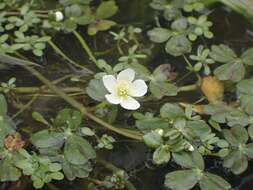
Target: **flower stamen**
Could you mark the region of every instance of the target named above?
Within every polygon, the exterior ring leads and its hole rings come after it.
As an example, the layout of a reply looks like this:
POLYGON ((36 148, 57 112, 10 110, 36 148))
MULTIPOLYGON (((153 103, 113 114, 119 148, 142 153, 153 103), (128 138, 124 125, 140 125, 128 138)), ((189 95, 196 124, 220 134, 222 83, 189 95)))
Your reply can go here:
POLYGON ((128 95, 127 89, 123 88, 119 88, 118 91, 118 96, 125 97, 128 95))

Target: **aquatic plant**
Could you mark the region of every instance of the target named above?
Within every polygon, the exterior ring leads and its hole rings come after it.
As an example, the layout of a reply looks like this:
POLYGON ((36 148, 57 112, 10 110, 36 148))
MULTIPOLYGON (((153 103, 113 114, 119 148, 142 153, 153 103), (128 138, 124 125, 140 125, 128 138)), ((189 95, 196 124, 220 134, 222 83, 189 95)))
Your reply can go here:
MULTIPOLYGON (((134 165, 133 170, 116 166, 110 156, 121 147, 128 147, 131 142, 137 142, 149 153, 138 153, 145 157, 141 162, 145 169, 156 168, 163 168, 163 183, 165 188, 176 190, 189 190, 197 186, 202 190, 228 190, 233 188, 226 174, 239 175, 246 171, 253 157, 253 80, 251 75, 253 62, 253 47, 248 47, 237 50, 225 42, 215 39, 216 35, 212 30, 217 24, 210 17, 212 11, 209 5, 215 1, 204 2, 200 0, 155 0, 130 2, 135 6, 142 4, 141 8, 147 10, 151 19, 140 25, 134 22, 126 23, 121 20, 122 7, 120 2, 112 0, 97 1, 89 0, 61 0, 57 1, 1 0, 0 5, 0 70, 4 73, 1 77, 0 93, 0 180, 7 186, 9 181, 18 181, 25 184, 32 182, 34 188, 38 189, 46 186, 50 189, 57 189, 60 184, 55 181, 75 181, 73 184, 89 190, 102 189, 125 189, 134 190, 140 188, 134 179, 138 176, 138 166, 134 165), (209 160, 218 164, 219 169, 224 168, 221 173, 209 169, 209 160), (78 59, 73 53, 78 50, 82 55, 82 59, 78 59), (25 74, 18 75, 18 69, 26 70, 25 74), (31 87, 30 77, 36 79, 31 87), (49 100, 48 105, 42 105, 42 101, 49 100), (194 94, 194 98, 189 98, 190 93, 194 94), (149 7, 145 7, 148 1, 149 7)), ((120 159, 129 152, 121 150, 120 159)), ((15 188, 15 183, 11 183, 11 188, 15 188)))

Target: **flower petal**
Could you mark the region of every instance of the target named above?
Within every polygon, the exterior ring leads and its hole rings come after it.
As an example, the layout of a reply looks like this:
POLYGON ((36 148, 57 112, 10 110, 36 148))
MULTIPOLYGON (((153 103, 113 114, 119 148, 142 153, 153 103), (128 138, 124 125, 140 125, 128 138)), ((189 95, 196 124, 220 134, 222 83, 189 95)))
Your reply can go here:
POLYGON ((117 80, 120 80, 132 82, 134 80, 135 76, 135 71, 133 69, 127 68, 129 69, 126 69, 120 72, 117 77, 117 80))
POLYGON ((139 108, 140 106, 139 102, 137 101, 133 98, 129 96, 128 98, 122 100, 122 102, 120 104, 122 107, 128 110, 135 110, 139 108))
POLYGON ((122 99, 118 96, 115 94, 106 94, 105 97, 109 103, 114 104, 120 104, 122 101, 122 99))
POLYGON ((148 87, 147 86, 144 80, 138 79, 140 80, 135 80, 131 85, 130 95, 134 97, 139 97, 144 96, 147 92, 148 87))
POLYGON ((104 75, 102 81, 103 79, 103 83, 107 90, 111 93, 115 92, 116 82, 117 84, 116 78, 112 75, 104 75))

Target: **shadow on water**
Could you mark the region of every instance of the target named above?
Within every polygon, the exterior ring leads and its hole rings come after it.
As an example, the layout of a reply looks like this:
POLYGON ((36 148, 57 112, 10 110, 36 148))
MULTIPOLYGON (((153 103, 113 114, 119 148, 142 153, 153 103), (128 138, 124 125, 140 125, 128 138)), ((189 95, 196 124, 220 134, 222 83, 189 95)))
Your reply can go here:
MULTIPOLYGON (((175 170, 177 166, 172 164, 171 166, 158 168, 151 164, 151 154, 145 146, 137 142, 128 141, 119 137, 117 142, 113 151, 108 153, 103 154, 106 158, 117 166, 123 168, 127 171, 138 190, 164 190, 163 184, 165 173, 175 170)), ((214 24, 213 30, 215 34, 215 39, 211 43, 223 43, 227 44, 239 52, 253 45, 253 31, 243 18, 238 15, 223 8, 216 8, 211 14, 211 18, 214 24)), ((152 14, 148 6, 149 0, 118 0, 121 12, 116 16, 119 23, 128 24, 135 24, 145 29, 150 27, 154 22, 152 14)), ((232 183, 235 190, 251 190, 253 183, 253 164, 249 165, 247 172, 240 176, 233 176, 222 168, 220 160, 206 159, 207 170, 220 175, 232 183)), ((89 62, 78 42, 73 39, 73 36, 67 35, 57 36, 56 38, 61 47, 75 60, 87 66, 89 62)), ((68 72, 68 68, 60 58, 49 49, 48 52, 41 62, 47 65, 48 70, 44 74, 51 80, 68 72)), ((29 74, 22 70, 15 68, 15 73, 12 73, 13 67, 6 70, 0 70, 1 80, 6 81, 10 76, 14 76, 19 79, 19 83, 23 85, 39 85, 38 81, 32 79, 29 74)), ((179 73, 184 66, 181 59, 175 59, 162 53, 162 48, 159 47, 159 55, 153 55, 151 60, 149 60, 151 69, 159 64, 171 63, 179 73)), ((40 98, 35 105, 41 109, 46 109, 51 104, 55 104, 62 108, 61 102, 57 101, 53 98, 40 98)), ((57 183, 57 187, 63 187, 60 189, 67 189, 78 190, 85 189, 78 180, 74 182, 65 181, 57 183)), ((99 34, 97 42, 97 51, 110 47, 110 40, 104 36, 108 34, 99 34), (98 42, 103 41, 102 46, 98 42)), ((184 94, 182 98, 194 100, 196 94, 184 94)), ((9 184, 5 183, 0 186, 0 190, 6 190, 9 184)), ((55 110, 43 110, 50 115, 55 110)), ((83 29, 80 29, 84 36, 85 36, 83 29)), ((90 44, 94 45, 94 41, 90 41, 90 44)), ((16 190, 18 189, 9 189, 16 190)))

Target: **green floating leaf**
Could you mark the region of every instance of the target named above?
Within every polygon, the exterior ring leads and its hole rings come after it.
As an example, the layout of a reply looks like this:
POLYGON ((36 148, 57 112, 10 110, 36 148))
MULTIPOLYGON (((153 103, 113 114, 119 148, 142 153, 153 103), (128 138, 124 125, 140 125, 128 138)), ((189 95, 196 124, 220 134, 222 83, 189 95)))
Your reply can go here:
POLYGON ((229 130, 228 129, 224 129, 223 132, 225 138, 231 145, 235 146, 239 146, 241 144, 245 144, 248 140, 248 135, 247 130, 243 127, 238 125, 233 127, 229 130))
POLYGON ((80 165, 87 163, 89 159, 93 159, 96 157, 96 153, 92 146, 89 143, 89 142, 84 139, 83 138, 76 135, 71 135, 66 141, 64 149, 64 154, 66 158, 71 164, 80 165))
POLYGON ((205 166, 203 158, 201 154, 196 150, 192 152, 184 152, 174 153, 172 154, 173 158, 174 159, 176 163, 185 168, 187 168, 192 169, 197 168, 201 170, 204 170, 205 168, 205 166))
POLYGON ((201 179, 199 183, 201 190, 227 190, 231 189, 231 185, 225 180, 219 176, 209 173, 205 173, 203 177, 201 179))
POLYGON ((151 93, 158 99, 160 99, 165 96, 176 96, 178 92, 178 87, 177 87, 174 85, 168 82, 156 81, 151 81, 149 86, 150 88, 151 93))
POLYGON ((63 180, 64 179, 64 175, 60 172, 55 172, 51 174, 50 173, 50 178, 54 180, 63 180))
POLYGON ((233 50, 227 46, 222 44, 220 45, 213 45, 211 48, 212 51, 210 52, 210 56, 216 61, 223 63, 230 63, 234 61, 237 57, 237 56, 233 50))
POLYGON ((86 90, 87 94, 93 99, 98 101, 102 101, 105 100, 105 95, 108 93, 102 81, 103 80, 93 79, 89 82, 88 88, 87 86, 86 90))
POLYGON ((253 158, 253 143, 250 143, 246 145, 243 149, 244 153, 250 158, 253 158))
POLYGON ((163 144, 163 140, 162 136, 155 131, 152 131, 148 133, 143 136, 143 139, 146 145, 152 148, 156 148, 163 144))
POLYGON ((177 118, 184 117, 185 117, 185 114, 183 109, 177 104, 169 103, 167 103, 163 105, 160 110, 160 114, 162 118, 165 118, 173 120, 177 118))
POLYGON ((239 98, 241 102, 241 106, 248 114, 253 115, 253 96, 251 95, 247 95, 241 94, 239 98))
POLYGON ((179 36, 174 36, 170 38, 168 42, 166 44, 165 48, 166 52, 174 56, 179 56, 183 54, 191 52, 191 43, 187 38, 186 36, 182 35, 177 35, 179 36))
POLYGON ((52 172, 57 172, 61 170, 62 169, 61 164, 57 163, 52 163, 50 164, 49 165, 49 170, 52 172))
POLYGON ((171 79, 171 77, 175 77, 175 73, 170 71, 172 70, 172 69, 170 64, 161 64, 163 65, 159 65, 154 71, 152 75, 154 76, 155 81, 167 81, 171 79))
POLYGON ((247 65, 253 65, 253 47, 251 48, 250 48, 244 52, 241 56, 242 61, 247 65))
POLYGON ((63 26, 66 31, 70 32, 74 31, 77 27, 77 25, 75 21, 75 20, 68 19, 63 22, 63 26))
POLYGON ((8 181, 16 181, 21 177, 21 173, 19 169, 14 166, 11 159, 4 159, 0 161, 0 169, 1 167, 0 174, 0 178, 1 182, 8 181))
POLYGON ((113 26, 116 25, 116 22, 108 20, 100 20, 96 22, 89 25, 88 28, 88 34, 92 36, 97 34, 97 32, 101 31, 105 31, 109 29, 113 26))
POLYGON ((64 127, 65 126, 74 130, 78 128, 80 125, 82 121, 82 115, 79 111, 72 109, 62 109, 58 114, 54 122, 56 126, 60 127, 64 127))
POLYGON ((162 145, 156 149, 153 154, 153 159, 154 163, 159 164, 163 164, 168 163, 171 157, 171 152, 170 154, 169 146, 165 145, 162 145))
POLYGON ((116 14, 118 10, 118 6, 116 4, 114 0, 110 0, 108 1, 103 1, 99 6, 96 11, 96 18, 99 19, 106 19, 111 17, 116 14))
POLYGON ((151 41, 158 43, 162 43, 167 41, 171 36, 172 34, 170 30, 163 28, 155 28, 151 30, 147 33, 151 41))
POLYGON ((253 139, 253 125, 250 125, 248 129, 248 133, 250 138, 253 139))
POLYGON ((176 31, 183 31, 187 29, 188 23, 186 18, 182 17, 176 19, 172 22, 171 27, 172 29, 176 31))
POLYGON ((201 120, 198 120, 194 121, 187 121, 186 125, 188 130, 188 133, 193 135, 193 137, 194 139, 194 136, 200 138, 200 139, 204 139, 206 137, 211 133, 211 129, 210 129, 209 125, 207 125, 205 121, 201 120))
POLYGON ((200 179, 198 171, 193 169, 194 170, 185 170, 175 171, 167 174, 165 178, 165 187, 170 189, 177 190, 187 190, 191 189, 197 184, 200 179))
POLYGON ((251 95, 253 96, 253 87, 252 89, 253 83, 253 79, 248 79, 240 81, 237 85, 237 89, 240 93, 244 94, 251 95))
POLYGON ((92 170, 91 164, 88 162, 82 165, 76 165, 72 164, 65 159, 64 158, 63 165, 63 171, 65 175, 68 180, 74 180, 76 177, 81 178, 85 178, 89 176, 89 174, 92 170))
POLYGON ((238 81, 242 80, 245 75, 245 69, 244 65, 240 62, 236 62, 232 63, 228 63, 221 66, 215 69, 214 72, 215 76, 220 80, 230 80, 234 82, 238 82, 238 81))
POLYGON ((138 63, 132 63, 128 65, 129 66, 125 68, 132 68, 136 73, 136 78, 145 80, 149 80, 151 74, 149 70, 143 65, 138 63))
POLYGON ((246 157, 241 151, 234 150, 230 152, 229 155, 224 158, 223 167, 230 168, 232 172, 236 175, 238 175, 242 173, 247 169, 248 165, 247 155, 246 157))
POLYGON ((138 129, 142 130, 146 130, 163 129, 168 128, 169 124, 167 121, 163 120, 160 118, 147 118, 149 117, 142 119, 136 121, 136 127, 137 125, 138 129))
POLYGON ((94 136, 95 134, 91 129, 87 127, 85 127, 81 128, 82 135, 83 134, 87 136, 94 136))
POLYGON ((32 144, 38 148, 59 148, 63 145, 64 141, 64 134, 59 132, 51 132, 48 130, 42 130, 38 132, 34 134, 33 134, 30 140, 31 140, 32 144))

